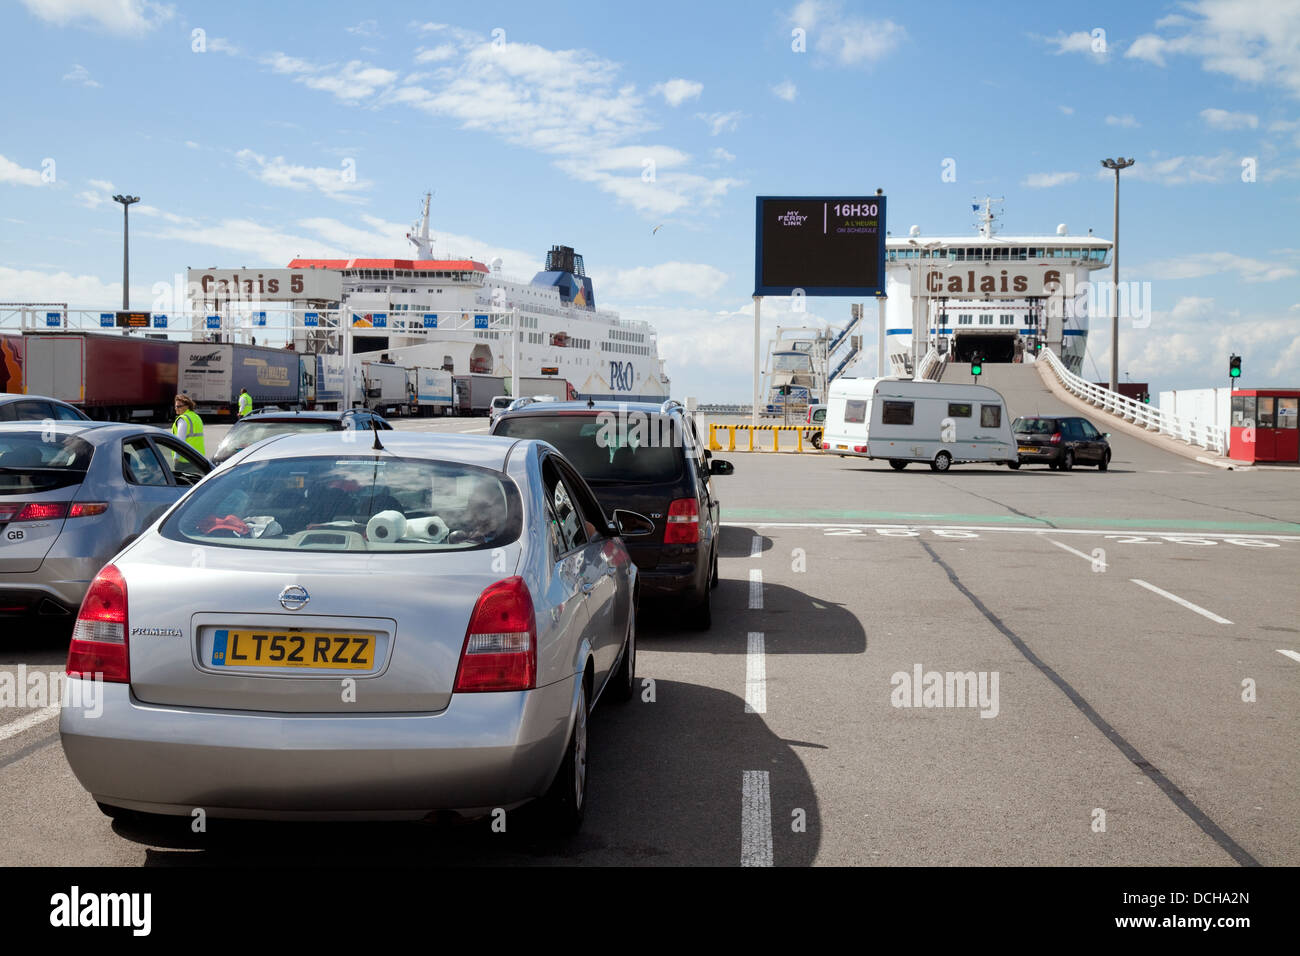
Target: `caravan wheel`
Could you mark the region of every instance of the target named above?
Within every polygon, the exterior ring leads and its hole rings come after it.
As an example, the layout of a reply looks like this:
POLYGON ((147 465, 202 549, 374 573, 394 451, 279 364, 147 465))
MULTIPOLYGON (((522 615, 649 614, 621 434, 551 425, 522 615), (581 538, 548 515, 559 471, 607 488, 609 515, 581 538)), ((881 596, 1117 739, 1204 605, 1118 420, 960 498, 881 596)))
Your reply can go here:
POLYGON ((931 463, 931 470, 938 472, 946 472, 950 467, 952 460, 951 456, 947 451, 942 451, 937 454, 935 458, 931 463))
POLYGON ((889 463, 892 468, 897 471, 905 469, 908 463, 907 461, 898 459, 890 459, 889 463))

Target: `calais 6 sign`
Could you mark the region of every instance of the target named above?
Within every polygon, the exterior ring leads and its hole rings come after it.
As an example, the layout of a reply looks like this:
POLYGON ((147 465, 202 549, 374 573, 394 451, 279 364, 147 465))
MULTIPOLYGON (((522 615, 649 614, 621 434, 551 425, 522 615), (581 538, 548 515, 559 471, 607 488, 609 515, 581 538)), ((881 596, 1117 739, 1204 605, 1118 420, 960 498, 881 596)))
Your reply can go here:
POLYGON ((756 198, 756 295, 793 295, 796 289, 809 296, 875 296, 884 294, 885 230, 886 197, 880 195, 831 197, 779 197, 761 196, 756 198))

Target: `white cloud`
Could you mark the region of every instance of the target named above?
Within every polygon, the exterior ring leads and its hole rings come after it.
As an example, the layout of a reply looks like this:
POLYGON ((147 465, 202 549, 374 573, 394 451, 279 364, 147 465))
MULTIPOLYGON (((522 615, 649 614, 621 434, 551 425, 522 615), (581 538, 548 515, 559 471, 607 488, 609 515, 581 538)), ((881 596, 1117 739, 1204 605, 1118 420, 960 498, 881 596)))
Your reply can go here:
POLYGON ((715 147, 710 151, 710 155, 716 160, 720 162, 731 162, 735 160, 736 156, 725 149, 721 147, 715 147))
MULTIPOLYGON (((1155 182, 1164 185, 1181 185, 1191 183, 1209 183, 1226 181, 1229 177, 1239 175, 1241 170, 1240 157, 1225 151, 1215 156, 1185 155, 1162 158, 1157 154, 1123 171, 1122 175, 1125 179, 1155 182)), ((1113 172, 1104 168, 1098 170, 1098 179, 1113 179, 1113 172)))
POLYGON ((1155 27, 1169 31, 1169 36, 1150 33, 1138 37, 1124 55, 1164 67, 1169 56, 1191 56, 1200 59, 1202 70, 1226 75, 1248 84, 1277 86, 1300 98, 1300 17, 1294 2, 1261 3, 1254 0, 1196 0, 1183 6, 1194 16, 1173 15, 1158 21, 1155 27))
POLYGON ((1136 128, 1141 125, 1132 114, 1126 114, 1122 116, 1108 115, 1104 118, 1107 125, 1126 128, 1136 128))
MULTIPOLYGON (((1242 355, 1244 368, 1258 381, 1287 381, 1300 359, 1300 337, 1294 336, 1294 315, 1265 312, 1249 314, 1212 307, 1214 300, 1179 300, 1169 312, 1154 310, 1149 328, 1137 330, 1121 330, 1121 372, 1128 371, 1134 381, 1150 381, 1156 386, 1152 392, 1172 388, 1194 388, 1221 382, 1227 357, 1234 353, 1242 355)), ((1109 367, 1109 330, 1107 326, 1098 337, 1098 351, 1090 349, 1101 368, 1109 367)), ((1090 334, 1090 345, 1098 330, 1090 334)))
POLYGON ((1070 171, 1066 172, 1035 173, 1030 174, 1021 182, 1026 188, 1048 188, 1075 181, 1080 177, 1077 172, 1070 171))
POLYGON ((354 60, 340 67, 334 64, 320 66, 299 58, 291 57, 281 52, 277 52, 262 60, 276 73, 292 76, 294 80, 311 88, 331 93, 344 102, 351 103, 372 97, 379 91, 392 85, 400 77, 397 72, 373 66, 354 60))
POLYGON ((1075 111, 1073 107, 1064 105, 1060 105, 1058 108, 1063 114, 1067 115, 1072 115, 1075 111))
POLYGON ((653 86, 650 91, 652 95, 661 95, 669 106, 675 107, 679 106, 688 99, 697 99, 703 91, 703 84, 699 82, 680 78, 674 78, 667 81, 653 86))
POLYGON ((791 27, 803 29, 820 62, 830 61, 842 66, 869 66, 882 59, 895 50, 907 36, 906 29, 889 19, 871 20, 852 14, 846 14, 838 0, 801 0, 786 16, 791 27))
POLYGON ((124 34, 143 34, 171 19, 175 12, 173 6, 148 0, 20 0, 28 11, 49 23, 59 26, 73 24, 79 26, 96 26, 113 33, 124 34))
POLYGON ((797 96, 797 86, 791 81, 787 79, 771 87, 772 93, 779 98, 788 102, 793 102, 797 96))
POLYGON ((36 169, 28 169, 0 154, 0 184, 8 184, 32 186, 43 186, 41 171, 36 169))
POLYGON ((207 50, 210 52, 218 52, 233 56, 237 56, 241 55, 242 51, 238 46, 226 38, 220 37, 212 37, 207 40, 207 50))
POLYGON ((1088 55, 1098 62, 1104 62, 1108 54, 1108 49, 1102 37, 1094 38, 1090 31, 1076 31, 1068 34, 1060 30, 1055 37, 1036 37, 1040 40, 1056 47, 1055 54, 1080 53, 1088 55))
POLYGON ((377 20, 372 19, 366 19, 353 26, 346 27, 345 31, 353 35, 368 38, 380 37, 377 20))
POLYGON ((92 79, 87 69, 83 66, 79 64, 74 64, 71 70, 61 78, 65 81, 76 83, 90 88, 100 87, 100 83, 92 79))
MULTIPOLYGON (((33 269, 18 269, 0 265, 0 286, 7 300, 18 301, 67 302, 70 308, 102 308, 107 303, 120 302, 122 297, 122 282, 105 282, 95 275, 75 274, 64 271, 46 272, 33 269)), ((135 286, 132 290, 135 301, 147 301, 148 286, 135 286)))
POLYGON ((243 149, 234 154, 240 166, 266 185, 302 191, 313 188, 333 198, 351 201, 361 201, 353 194, 369 188, 370 183, 355 177, 355 165, 348 165, 347 161, 336 167, 309 167, 288 163, 281 155, 269 160, 249 149, 243 149))
POLYGON ((601 283, 606 295, 612 297, 640 298, 667 295, 678 295, 697 298, 716 295, 730 277, 724 272, 708 264, 672 261, 653 266, 641 266, 628 269, 616 269, 605 275, 601 283))
POLYGON ((1232 112, 1216 108, 1209 108, 1202 110, 1199 115, 1209 127, 1225 130, 1254 129, 1258 127, 1258 117, 1254 114, 1242 112, 1232 112))
POLYGON ((199 150, 200 146, 197 142, 191 140, 187 140, 183 143, 187 148, 199 150))
POLYGON ((416 62, 422 64, 440 62, 454 58, 457 54, 457 47, 450 43, 444 43, 431 48, 420 48, 415 57, 416 62))
POLYGON ((740 111, 731 111, 729 112, 697 113, 696 118, 703 120, 710 129, 710 135, 716 136, 723 132, 734 131, 742 115, 740 111))
POLYGON ((1249 283, 1277 281, 1299 275, 1298 269, 1281 262, 1271 262, 1227 252, 1211 252, 1181 256, 1178 258, 1151 262, 1134 270, 1134 275, 1143 279, 1162 280, 1179 280, 1200 278, 1223 273, 1236 273, 1239 279, 1249 283))

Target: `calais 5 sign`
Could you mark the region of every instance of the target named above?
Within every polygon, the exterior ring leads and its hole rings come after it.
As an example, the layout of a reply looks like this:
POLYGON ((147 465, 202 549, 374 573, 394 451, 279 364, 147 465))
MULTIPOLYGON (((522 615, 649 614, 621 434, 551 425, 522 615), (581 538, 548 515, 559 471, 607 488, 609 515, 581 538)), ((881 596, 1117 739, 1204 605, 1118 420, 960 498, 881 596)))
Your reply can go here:
POLYGON ((755 295, 793 295, 798 289, 806 296, 875 296, 884 294, 885 232, 886 197, 880 195, 828 197, 756 197, 756 238, 755 295))

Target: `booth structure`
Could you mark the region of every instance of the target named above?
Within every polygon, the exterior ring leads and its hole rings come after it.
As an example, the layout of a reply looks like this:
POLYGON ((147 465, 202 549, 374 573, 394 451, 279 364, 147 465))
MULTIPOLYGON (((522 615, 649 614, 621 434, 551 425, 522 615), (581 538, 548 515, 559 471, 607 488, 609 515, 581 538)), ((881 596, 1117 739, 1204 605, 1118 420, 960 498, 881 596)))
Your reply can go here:
POLYGON ((1233 391, 1231 399, 1231 412, 1229 457, 1235 460, 1251 462, 1300 462, 1300 430, 1296 414, 1300 408, 1300 389, 1280 389, 1241 389, 1233 391))

